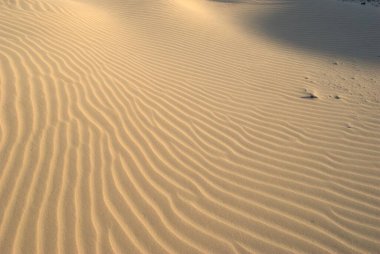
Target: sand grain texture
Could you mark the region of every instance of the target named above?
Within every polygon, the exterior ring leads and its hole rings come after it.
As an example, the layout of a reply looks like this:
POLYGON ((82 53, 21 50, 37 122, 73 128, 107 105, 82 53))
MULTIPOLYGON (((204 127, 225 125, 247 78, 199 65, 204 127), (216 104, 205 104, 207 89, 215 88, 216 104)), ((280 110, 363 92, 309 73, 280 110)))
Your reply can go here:
POLYGON ((0 0, 0 253, 321 253, 380 253, 380 54, 379 9, 329 0, 212 1, 200 0, 14 0, 0 0))

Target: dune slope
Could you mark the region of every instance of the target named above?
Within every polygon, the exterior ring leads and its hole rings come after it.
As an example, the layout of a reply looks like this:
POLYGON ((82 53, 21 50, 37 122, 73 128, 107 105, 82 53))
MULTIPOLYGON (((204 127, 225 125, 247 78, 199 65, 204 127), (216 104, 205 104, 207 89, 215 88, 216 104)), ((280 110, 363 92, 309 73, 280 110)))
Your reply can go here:
POLYGON ((211 1, 203 0, 0 0, 0 253, 377 253, 380 248, 380 53, 380 34, 376 25, 380 18, 378 10, 330 0, 211 1), (352 21, 359 22, 353 30, 348 29, 352 21), (335 18, 341 21, 330 27, 329 22, 335 18), (278 20, 282 30, 274 31, 278 20))

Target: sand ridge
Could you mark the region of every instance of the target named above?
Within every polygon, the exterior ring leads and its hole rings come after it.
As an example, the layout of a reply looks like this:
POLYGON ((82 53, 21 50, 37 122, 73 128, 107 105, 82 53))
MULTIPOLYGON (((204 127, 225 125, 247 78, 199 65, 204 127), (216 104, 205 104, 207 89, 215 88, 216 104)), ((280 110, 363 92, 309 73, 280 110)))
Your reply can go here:
POLYGON ((376 253, 380 248, 380 131, 380 80, 379 35, 372 26, 378 19, 377 10, 335 1, 282 0, 260 1, 152 0, 102 1, 0 0, 0 253, 376 253), (353 16, 338 23, 347 42, 344 49, 333 43, 333 33, 321 32, 335 13, 338 17, 347 13, 353 16), (282 18, 283 29, 297 38, 266 30, 263 24, 277 24, 268 14, 282 18), (367 29, 353 30, 363 37, 343 33, 352 20, 362 20, 358 26, 367 29), (363 42, 368 46, 353 52, 354 46, 363 42), (319 38, 321 45, 314 47, 309 40, 319 38))

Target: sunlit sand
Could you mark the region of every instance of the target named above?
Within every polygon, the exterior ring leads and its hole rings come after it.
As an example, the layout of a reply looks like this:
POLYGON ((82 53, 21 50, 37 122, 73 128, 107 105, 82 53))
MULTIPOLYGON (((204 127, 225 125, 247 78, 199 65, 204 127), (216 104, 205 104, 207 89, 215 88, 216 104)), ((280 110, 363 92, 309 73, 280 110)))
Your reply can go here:
POLYGON ((66 254, 153 253, 380 253, 380 7, 333 0, 0 0, 0 254, 59 253, 66 254))

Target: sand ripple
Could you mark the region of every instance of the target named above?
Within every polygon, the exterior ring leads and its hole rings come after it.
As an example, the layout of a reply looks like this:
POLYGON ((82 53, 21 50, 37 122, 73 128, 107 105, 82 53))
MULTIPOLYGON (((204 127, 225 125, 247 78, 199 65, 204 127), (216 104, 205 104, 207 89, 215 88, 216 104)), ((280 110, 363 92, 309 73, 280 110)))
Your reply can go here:
POLYGON ((352 61, 344 66, 330 64, 333 57, 298 50, 267 38, 259 32, 248 32, 235 21, 242 9, 251 11, 251 15, 261 15, 293 3, 289 1, 247 1, 230 4, 216 1, 187 0, 69 1, 29 0, 0 0, 0 253, 339 253, 377 253, 380 248, 380 108, 378 98, 379 74, 372 65, 359 70, 352 61), (306 90, 318 91, 318 99, 310 100, 302 98, 306 90), (334 99, 335 93, 340 93, 341 100, 334 99))

